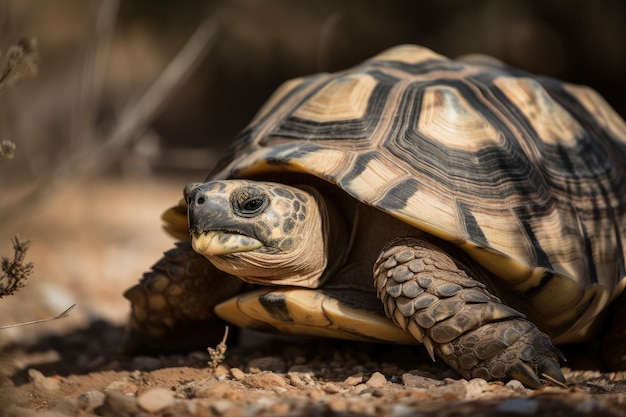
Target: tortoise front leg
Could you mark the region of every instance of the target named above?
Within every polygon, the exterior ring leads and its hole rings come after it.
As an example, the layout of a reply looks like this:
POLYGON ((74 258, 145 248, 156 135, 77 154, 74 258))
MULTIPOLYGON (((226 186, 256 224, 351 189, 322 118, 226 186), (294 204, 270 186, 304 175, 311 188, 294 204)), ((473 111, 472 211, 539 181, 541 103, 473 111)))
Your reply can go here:
POLYGON ((128 353, 177 351, 195 349, 204 349, 219 342, 223 336, 225 323, 214 314, 214 306, 237 294, 244 285, 242 281, 215 268, 207 259, 193 251, 190 241, 176 243, 176 247, 166 252, 162 258, 143 277, 139 283, 126 291, 124 295, 131 303, 132 309, 123 348, 128 353))
POLYGON ((471 277, 439 246, 422 239, 412 238, 401 238, 392 242, 383 250, 374 267, 374 277, 378 295, 384 305, 386 314, 400 327, 407 330, 419 341, 425 345, 433 359, 437 355, 462 376, 468 379, 478 377, 488 380, 515 378, 531 388, 540 387, 539 375, 563 383, 564 378, 559 366, 559 352, 552 344, 549 338, 519 312, 504 304, 487 290, 484 284, 471 277))

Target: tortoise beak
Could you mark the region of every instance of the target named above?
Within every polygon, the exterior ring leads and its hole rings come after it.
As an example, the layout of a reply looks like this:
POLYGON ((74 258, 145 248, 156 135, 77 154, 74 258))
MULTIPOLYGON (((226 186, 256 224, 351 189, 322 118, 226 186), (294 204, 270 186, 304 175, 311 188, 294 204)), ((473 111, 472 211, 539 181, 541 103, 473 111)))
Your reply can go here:
POLYGON ((203 255, 208 256, 250 251, 264 246, 260 241, 253 237, 253 231, 249 224, 240 220, 231 212, 229 199, 219 192, 223 189, 214 183, 207 183, 195 187, 186 192, 186 197, 188 204, 188 214, 189 230, 192 236, 192 245, 195 251, 203 255))

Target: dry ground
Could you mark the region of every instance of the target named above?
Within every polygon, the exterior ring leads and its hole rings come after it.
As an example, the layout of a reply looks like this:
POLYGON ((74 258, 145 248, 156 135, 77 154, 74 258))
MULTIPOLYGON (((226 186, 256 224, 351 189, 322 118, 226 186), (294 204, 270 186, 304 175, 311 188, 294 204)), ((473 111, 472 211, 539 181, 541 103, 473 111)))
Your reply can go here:
POLYGON ((55 315, 77 302, 70 317, 50 323, 1 330, 3 379, 0 416, 258 416, 295 415, 328 416, 376 415, 388 416, 430 415, 603 415, 626 416, 626 374, 601 372, 579 347, 566 350, 572 359, 565 370, 569 385, 567 389, 547 385, 538 391, 527 390, 518 383, 487 383, 481 380, 463 381, 440 364, 431 364, 420 349, 344 342, 267 337, 256 333, 240 334, 240 343, 229 343, 225 361, 212 374, 207 366, 208 352, 194 352, 187 355, 126 357, 118 349, 124 333, 123 324, 130 307, 121 295, 172 243, 159 229, 159 213, 169 204, 175 202, 186 179, 168 180, 145 179, 135 180, 108 179, 77 182, 66 187, 2 228, 1 254, 11 253, 9 239, 15 231, 34 240, 29 256, 37 265, 28 287, 12 297, 0 301, 0 325, 55 315))

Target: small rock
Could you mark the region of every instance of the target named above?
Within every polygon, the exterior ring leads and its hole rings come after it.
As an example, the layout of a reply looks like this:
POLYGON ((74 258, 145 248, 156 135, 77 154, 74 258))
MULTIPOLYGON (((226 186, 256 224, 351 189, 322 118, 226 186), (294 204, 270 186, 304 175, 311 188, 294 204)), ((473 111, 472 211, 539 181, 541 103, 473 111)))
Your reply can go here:
POLYGON ((497 411, 525 415, 533 415, 537 412, 539 405, 537 400, 517 398, 512 398, 506 400, 497 406, 497 411))
POLYGON ((125 379, 121 379, 123 380, 118 380, 111 382, 108 386, 104 388, 104 392, 114 392, 112 391, 123 393, 121 394, 133 396, 137 393, 138 387, 134 383, 130 382, 125 379))
POLYGON ((243 380, 245 378, 246 374, 240 369, 235 367, 230 369, 231 374, 233 377, 235 379, 239 381, 243 380))
POLYGON ((521 392, 526 391, 526 389, 522 383, 520 381, 513 379, 505 384, 506 387, 514 391, 521 392))
POLYGON ((31 368, 27 371, 29 376, 33 382, 35 386, 43 391, 50 393, 59 390, 60 386, 60 379, 53 377, 48 377, 44 376, 41 372, 35 369, 31 368))
POLYGON ((106 394, 100 391, 88 391, 78 395, 77 399, 79 408, 83 410, 92 410, 102 405, 104 401, 106 394))
POLYGON ((353 375, 355 376, 350 376, 344 380, 343 384, 347 387, 353 387, 363 382, 363 376, 361 375, 353 375))
POLYGON ((386 385, 387 381, 386 377, 381 373, 379 372, 374 372, 371 376, 366 383, 367 386, 374 388, 380 388, 386 385))
POLYGON ((473 399, 477 398, 486 391, 486 387, 488 386, 488 382, 481 378, 475 378, 467 382, 466 387, 465 399, 473 399))
POLYGON ((293 372, 289 372, 288 375, 287 375, 290 381, 291 385, 297 388, 301 388, 305 386, 306 384, 301 377, 300 374, 293 372))
POLYGON ((322 389, 327 393, 332 394, 339 393, 341 390, 341 388, 336 384, 332 382, 325 382, 327 383, 323 384, 322 389))
POLYGON ((350 392, 352 394, 358 395, 359 394, 363 391, 369 388, 368 387, 366 384, 362 383, 361 383, 359 384, 358 384, 351 389, 350 392))
POLYGON ((442 385, 442 381, 438 380, 425 376, 417 374, 411 373, 403 373, 402 376, 402 382, 406 387, 411 388, 429 388, 442 385))
POLYGON ((466 386, 467 382, 464 380, 460 381, 452 380, 447 383, 443 385, 431 388, 431 394, 434 398, 452 401, 463 400, 466 396, 466 386))
POLYGON ((285 372, 286 368, 285 362, 279 357, 271 357, 263 357, 255 359, 250 360, 248 367, 250 372, 270 371, 275 372, 285 372))
POLYGON ((140 407, 149 412, 157 412, 166 408, 174 404, 175 401, 174 394, 171 390, 163 388, 155 388, 144 392, 137 397, 137 402, 140 407))
POLYGON ((98 414, 107 417, 130 417, 135 415, 139 410, 136 398, 132 396, 128 396, 118 392, 113 391, 108 393, 107 393, 102 406, 99 410, 98 414))
POLYGON ((229 400, 235 400, 240 398, 241 394, 237 390, 233 388, 229 382, 225 381, 212 381, 207 383, 203 384, 196 388, 194 393, 195 397, 202 398, 222 399, 229 400))
POLYGON ((249 388, 272 390, 275 387, 280 387, 287 388, 288 385, 284 378, 272 372, 262 372, 264 373, 250 375, 246 376, 241 382, 249 388))

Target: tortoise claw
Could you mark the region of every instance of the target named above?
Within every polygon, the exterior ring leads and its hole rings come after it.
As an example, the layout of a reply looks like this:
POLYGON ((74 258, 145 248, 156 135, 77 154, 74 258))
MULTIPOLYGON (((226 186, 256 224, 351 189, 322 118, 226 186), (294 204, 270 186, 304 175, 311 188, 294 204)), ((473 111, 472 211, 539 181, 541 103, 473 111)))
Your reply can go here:
POLYGON ((539 373, 541 377, 555 384, 564 388, 567 388, 565 378, 558 364, 551 360, 546 360, 539 366, 539 373))
POLYGON ((528 364, 522 362, 518 362, 509 368, 508 376, 519 381, 526 386, 533 389, 537 389, 541 388, 541 383, 538 376, 535 372, 528 364))

